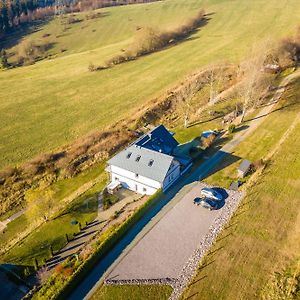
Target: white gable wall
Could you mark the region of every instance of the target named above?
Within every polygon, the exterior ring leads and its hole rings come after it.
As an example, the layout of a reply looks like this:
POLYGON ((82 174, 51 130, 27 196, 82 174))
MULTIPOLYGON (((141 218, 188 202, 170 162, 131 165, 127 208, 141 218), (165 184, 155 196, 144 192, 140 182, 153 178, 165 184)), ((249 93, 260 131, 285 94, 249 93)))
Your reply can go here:
POLYGON ((174 160, 173 161, 169 170, 167 174, 163 183, 163 189, 165 190, 169 188, 174 182, 175 180, 179 178, 181 174, 180 169, 180 164, 178 161, 174 160))
POLYGON ((110 168, 111 182, 118 181, 121 183, 124 188, 131 190, 140 194, 152 195, 153 194, 159 189, 162 187, 160 183, 156 181, 146 177, 144 177, 140 175, 136 176, 136 174, 127 170, 111 165, 110 168))

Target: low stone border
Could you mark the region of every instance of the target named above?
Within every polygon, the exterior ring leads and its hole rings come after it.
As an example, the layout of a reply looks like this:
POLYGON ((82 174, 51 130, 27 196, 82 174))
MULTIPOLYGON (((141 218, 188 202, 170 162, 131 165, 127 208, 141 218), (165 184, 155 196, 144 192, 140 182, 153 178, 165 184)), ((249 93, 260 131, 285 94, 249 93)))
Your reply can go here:
POLYGON ((123 280, 119 280, 109 279, 105 280, 105 284, 112 285, 151 285, 155 284, 162 285, 169 285, 173 287, 174 288, 178 279, 172 278, 161 278, 157 279, 135 279, 123 280))

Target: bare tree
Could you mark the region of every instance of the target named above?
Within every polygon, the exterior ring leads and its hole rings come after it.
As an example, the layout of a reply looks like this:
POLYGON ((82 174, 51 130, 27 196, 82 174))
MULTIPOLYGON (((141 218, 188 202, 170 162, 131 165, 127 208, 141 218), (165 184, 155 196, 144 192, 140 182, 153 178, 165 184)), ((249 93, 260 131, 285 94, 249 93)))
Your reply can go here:
POLYGON ((252 50, 252 52, 248 59, 241 64, 239 68, 239 77, 243 79, 239 85, 238 92, 243 104, 242 113, 240 122, 242 123, 246 114, 249 109, 253 107, 258 103, 260 99, 260 95, 266 90, 270 83, 271 75, 264 72, 264 64, 269 53, 265 50, 268 44, 262 44, 265 46, 259 47, 257 51, 252 50))

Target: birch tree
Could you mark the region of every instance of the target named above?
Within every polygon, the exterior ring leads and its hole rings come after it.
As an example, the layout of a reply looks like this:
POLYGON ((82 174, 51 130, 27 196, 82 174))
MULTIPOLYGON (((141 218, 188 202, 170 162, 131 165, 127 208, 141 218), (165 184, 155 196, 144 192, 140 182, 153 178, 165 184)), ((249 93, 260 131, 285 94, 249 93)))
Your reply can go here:
POLYGON ((249 59, 242 63, 239 68, 239 77, 243 79, 239 85, 238 93, 242 101, 242 114, 240 122, 242 123, 248 110, 256 105, 260 99, 261 94, 266 90, 270 83, 270 79, 271 75, 264 72, 264 65, 266 58, 268 54, 264 51, 258 52, 253 51, 249 59))

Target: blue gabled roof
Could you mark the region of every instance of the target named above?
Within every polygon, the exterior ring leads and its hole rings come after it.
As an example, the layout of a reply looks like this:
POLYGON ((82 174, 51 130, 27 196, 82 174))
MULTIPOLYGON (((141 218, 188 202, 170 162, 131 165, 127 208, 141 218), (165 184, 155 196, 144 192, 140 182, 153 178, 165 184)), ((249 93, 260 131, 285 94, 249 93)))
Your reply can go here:
POLYGON ((153 129, 149 132, 136 141, 134 144, 141 147, 166 154, 170 154, 173 150, 178 144, 176 140, 172 135, 163 125, 159 125, 159 126, 153 129))

